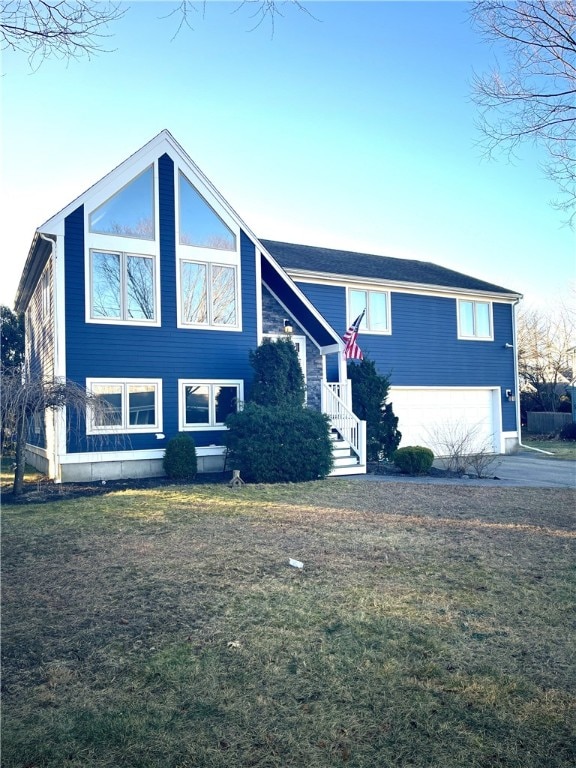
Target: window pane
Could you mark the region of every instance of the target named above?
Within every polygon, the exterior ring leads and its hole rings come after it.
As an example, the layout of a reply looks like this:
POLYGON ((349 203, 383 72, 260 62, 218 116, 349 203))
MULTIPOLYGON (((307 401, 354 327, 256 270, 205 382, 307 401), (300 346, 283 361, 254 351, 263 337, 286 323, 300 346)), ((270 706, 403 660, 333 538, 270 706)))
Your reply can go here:
POLYGON ((182 321, 185 323, 207 323, 206 265, 187 262, 183 262, 181 266, 182 315, 182 321))
POLYGON ((490 337, 490 319, 489 304, 482 302, 476 302, 476 336, 483 338, 490 337))
POLYGON ((156 387, 153 385, 140 385, 130 384, 128 390, 129 425, 154 425, 156 422, 156 387))
POLYGON ((153 260, 147 257, 135 256, 127 256, 126 268, 127 272, 127 317, 134 319, 154 319, 154 293, 153 260))
POLYGON ((236 250, 236 238, 234 234, 186 178, 180 173, 179 180, 180 206, 180 244, 227 250, 236 250))
POLYGON ((96 318, 101 317, 120 318, 121 309, 120 296, 120 254, 92 252, 92 317, 96 318))
POLYGON ((236 325, 235 272, 234 268, 213 265, 212 270, 212 292, 213 324, 236 325))
POLYGON ((94 427, 113 427, 122 425, 122 385, 104 384, 96 384, 92 386, 92 391, 96 398, 96 403, 93 410, 94 427))
POLYGON ((234 386, 214 386, 215 396, 216 423, 221 424, 225 422, 226 417, 232 413, 236 413, 237 407, 238 388, 234 386))
MULTIPOLYGON (((353 290, 349 290, 350 314, 350 323, 352 323, 362 312, 367 306, 367 296, 365 291, 353 290)), ((365 330, 367 327, 367 319, 365 315, 362 321, 360 328, 365 330)))
POLYGON ((153 203, 154 189, 153 168, 151 166, 103 204, 97 208, 90 214, 89 221, 90 231, 95 233, 112 234, 152 240, 155 236, 154 227, 154 207, 153 203))
POLYGON ((387 330, 387 296, 385 293, 377 292, 369 292, 369 309, 368 313, 369 317, 369 326, 371 331, 383 331, 387 330))
POLYGON ((474 304, 470 301, 459 301, 460 325, 460 333, 464 336, 474 336, 474 304))
POLYGON ((196 424, 209 424, 209 387, 205 385, 191 385, 185 387, 185 422, 187 425, 196 424))

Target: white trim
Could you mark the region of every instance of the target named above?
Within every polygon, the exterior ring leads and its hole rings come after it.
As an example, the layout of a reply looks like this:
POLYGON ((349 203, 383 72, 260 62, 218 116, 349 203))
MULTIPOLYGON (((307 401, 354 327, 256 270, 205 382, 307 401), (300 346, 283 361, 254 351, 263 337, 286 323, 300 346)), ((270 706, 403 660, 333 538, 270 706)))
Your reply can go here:
MULTIPOLYGON (((163 459, 165 452, 165 448, 151 449, 121 451, 117 450, 108 452, 104 451, 80 453, 71 453, 60 456, 60 460, 61 464, 85 464, 93 462, 105 462, 128 461, 146 460, 163 459)), ((227 447, 214 445, 205 447, 196 447, 197 456, 224 456, 227 447)))
POLYGON ((217 423, 187 424, 185 420, 185 407, 184 387, 191 385, 209 386, 209 394, 209 418, 215 417, 215 406, 213 394, 213 386, 235 386, 238 390, 237 404, 243 402, 244 398, 244 382, 240 379, 212 379, 180 378, 178 381, 178 417, 179 431, 188 431, 192 432, 209 431, 227 431, 227 427, 221 423, 217 423))
POLYGON ((97 427, 93 425, 93 416, 89 408, 86 417, 86 435, 143 434, 162 432, 163 426, 163 412, 162 379, 154 378, 144 378, 94 377, 86 378, 86 390, 91 392, 94 384, 109 384, 122 386, 122 426, 115 427, 109 426, 97 427), (156 423, 152 425, 146 424, 138 427, 129 424, 129 416, 126 386, 133 384, 155 386, 155 403, 156 423))
POLYGON ((213 260, 203 260, 190 257, 186 258, 177 256, 176 263, 177 319, 177 327, 186 330, 202 330, 236 332, 242 331, 241 268, 239 263, 224 263, 213 260), (212 267, 225 267, 234 269, 236 310, 236 324, 194 323, 184 322, 182 318, 181 268, 184 263, 191 263, 207 267, 207 309, 210 320, 212 315, 211 295, 212 289, 212 267))
MULTIPOLYGON (((490 342, 494 341, 493 305, 491 300, 477 300, 469 298, 457 298, 456 303, 457 331, 457 338, 460 340, 469 341, 490 342), (461 319, 460 308, 461 302, 472 303, 474 310, 474 316, 476 315, 476 304, 488 304, 489 320, 490 331, 489 336, 464 335, 461 330, 461 319)), ((474 323, 476 326, 476 319, 474 318, 474 323)))
MULTIPOLYGON (((347 316, 346 329, 353 323, 358 316, 350 311, 350 291, 356 291, 363 292, 367 294, 372 293, 384 294, 386 297, 386 316, 387 328, 384 330, 376 330, 361 326, 359 332, 363 335, 388 336, 392 335, 392 321, 391 304, 392 300, 391 291, 380 288, 376 288, 367 284, 360 284, 352 286, 346 286, 346 310, 347 316)), ((369 315, 369 298, 367 298, 366 307, 366 315, 369 315)))
POLYGON ((442 296, 446 298, 465 297, 471 296, 478 297, 484 297, 495 302, 515 303, 522 294, 510 293, 499 293, 475 289, 451 288, 446 286, 406 282, 401 281, 350 275, 338 275, 331 273, 314 272, 300 269, 287 268, 283 269, 293 280, 311 284, 347 286, 356 284, 382 288, 401 293, 442 296))
POLYGON ((111 238, 108 247, 87 247, 85 255, 85 322, 95 324, 144 327, 161 327, 160 294, 160 256, 156 253, 143 253, 116 249, 109 246, 115 238, 111 238), (119 255, 121 264, 121 282, 120 289, 122 294, 120 298, 121 309, 126 312, 126 262, 128 257, 139 257, 153 259, 154 320, 105 317, 92 317, 91 313, 92 307, 92 256, 94 252, 106 254, 119 255))
POLYGON ((262 255, 259 247, 255 246, 254 250, 255 260, 255 271, 256 289, 255 293, 256 313, 256 337, 259 343, 261 341, 263 334, 263 297, 262 293, 263 289, 261 269, 261 261, 262 255))

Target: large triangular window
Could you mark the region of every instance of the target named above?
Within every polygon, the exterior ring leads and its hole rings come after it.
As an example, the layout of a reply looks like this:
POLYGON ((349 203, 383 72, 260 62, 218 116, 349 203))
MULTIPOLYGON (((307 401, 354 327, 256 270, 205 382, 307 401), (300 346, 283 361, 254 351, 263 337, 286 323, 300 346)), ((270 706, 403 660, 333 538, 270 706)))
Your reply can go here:
POLYGON ((212 208, 208 204, 195 188, 182 173, 179 173, 179 182, 180 214, 179 218, 180 230, 180 244, 231 251, 236 251, 236 236, 212 208))
POLYGON ((100 206, 90 213, 89 220, 90 232, 97 233, 123 236, 140 239, 153 240, 155 236, 154 215, 154 186, 153 167, 151 166, 143 172, 100 206))

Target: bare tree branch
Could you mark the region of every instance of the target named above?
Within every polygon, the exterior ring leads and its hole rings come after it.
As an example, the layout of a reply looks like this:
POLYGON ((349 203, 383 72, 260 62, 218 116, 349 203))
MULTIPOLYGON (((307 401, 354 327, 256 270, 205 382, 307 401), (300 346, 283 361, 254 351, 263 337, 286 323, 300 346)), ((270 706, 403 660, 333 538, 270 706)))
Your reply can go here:
POLYGON ((487 41, 503 43, 507 57, 505 67, 498 66, 488 73, 474 76, 473 87, 474 99, 481 110, 479 125, 486 154, 491 157, 497 150, 504 150, 511 154, 525 140, 542 145, 546 149, 549 159, 545 167, 547 174, 558 186, 561 196, 553 205, 568 214, 568 220, 572 225, 576 219, 576 65, 576 7, 571 0, 552 2, 545 0, 477 0, 472 4, 471 17, 487 41))
POLYGON ((46 58, 72 59, 107 51, 103 46, 104 39, 110 36, 105 31, 109 24, 121 18, 126 11, 114 2, 98 2, 94 0, 3 0, 0 5, 0 28, 2 39, 2 48, 21 51, 28 55, 29 62, 33 68, 37 68, 46 58))

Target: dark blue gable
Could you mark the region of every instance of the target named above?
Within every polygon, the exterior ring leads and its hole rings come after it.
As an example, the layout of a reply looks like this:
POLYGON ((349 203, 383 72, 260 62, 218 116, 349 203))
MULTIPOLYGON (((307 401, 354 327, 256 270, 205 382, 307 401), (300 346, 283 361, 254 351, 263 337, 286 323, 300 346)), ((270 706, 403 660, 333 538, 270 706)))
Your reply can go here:
MULTIPOLYGON (((166 154, 159 159, 160 277, 160 295, 161 327, 145 327, 85 323, 85 273, 84 212, 81 206, 65 219, 66 317, 66 368, 68 377, 84 386, 87 378, 138 378, 163 379, 163 431, 167 438, 178 432, 178 379, 243 379, 246 395, 252 378, 252 370, 249 364, 249 352, 257 346, 255 246, 245 234, 241 232, 241 281, 242 331, 183 329, 177 327, 174 167, 171 159, 166 154)), ((128 434, 125 439, 111 438, 103 449, 157 449, 165 446, 151 434, 128 434)), ((83 429, 71 429, 68 441, 68 452, 103 450, 102 438, 82 437, 83 429)), ((192 432, 196 445, 222 444, 222 431, 192 432)))

